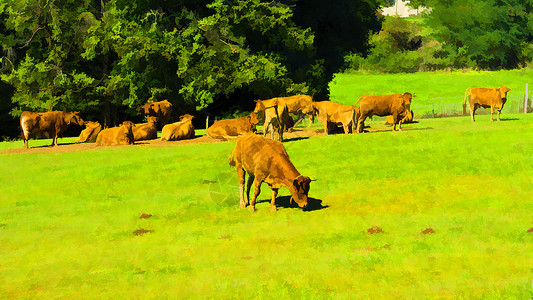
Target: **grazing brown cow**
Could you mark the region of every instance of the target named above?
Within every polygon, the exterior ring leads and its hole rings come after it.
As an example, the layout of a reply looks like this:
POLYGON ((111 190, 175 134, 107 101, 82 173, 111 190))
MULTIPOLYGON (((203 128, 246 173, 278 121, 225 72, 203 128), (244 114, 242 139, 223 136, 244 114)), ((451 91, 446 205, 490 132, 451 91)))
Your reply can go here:
POLYGON ((240 200, 240 206, 243 208, 250 204, 250 210, 254 212, 257 196, 259 195, 262 182, 266 182, 272 190, 271 209, 272 211, 276 210, 275 200, 278 190, 282 186, 287 187, 291 194, 291 202, 294 200, 300 207, 305 208, 307 205, 308 195, 311 179, 300 174, 293 165, 282 143, 249 133, 249 134, 238 140, 236 145, 229 158, 228 162, 230 166, 236 166, 239 180, 240 200), (249 193, 253 182, 255 188, 253 197, 251 203, 249 200, 249 193), (244 192, 245 174, 248 173, 248 178, 246 196, 244 192))
POLYGON ((304 95, 295 95, 297 96, 283 97, 278 97, 283 100, 284 100, 287 105, 288 110, 290 115, 291 114, 299 116, 297 120, 293 126, 289 127, 289 132, 300 123, 304 116, 307 115, 309 119, 309 123, 308 128, 312 125, 314 119, 313 98, 312 96, 304 95))
POLYGON ((195 137, 195 131, 194 127, 192 123, 193 116, 189 114, 186 114, 179 117, 180 122, 171 123, 173 124, 168 124, 163 127, 161 136, 161 140, 168 141, 174 141, 186 139, 191 139, 195 137))
POLYGON ((271 134, 271 139, 274 139, 274 130, 278 131, 278 140, 283 142, 283 132, 288 130, 288 128, 294 125, 294 122, 290 116, 288 110, 287 105, 283 99, 279 98, 275 98, 267 100, 255 100, 256 104, 254 111, 254 113, 262 113, 263 119, 264 119, 263 136, 266 136, 269 130, 271 134))
POLYGON ((83 130, 80 135, 78 141, 81 142, 85 142, 94 143, 102 127, 100 123, 96 122, 88 121, 89 122, 85 122, 86 129, 83 130))
MULTIPOLYGON (((414 118, 414 114, 413 110, 408 110, 404 113, 400 114, 399 118, 404 119, 404 120, 403 124, 412 123, 413 123, 414 118)), ((384 124, 387 125, 393 125, 393 117, 394 116, 391 115, 387 116, 385 121, 384 124)))
POLYGON ((465 93, 465 97, 463 103, 463 114, 466 114, 466 103, 467 97, 470 104, 471 121, 474 122, 474 115, 476 110, 480 107, 487 108, 491 107, 491 114, 490 121, 493 121, 493 114, 495 109, 498 111, 497 120, 500 121, 500 114, 503 107, 507 100, 507 93, 512 90, 504 86, 497 88, 480 88, 472 87, 467 89, 465 93))
POLYGON ((170 122, 172 111, 172 104, 166 100, 161 101, 149 103, 148 102, 138 107, 137 110, 143 109, 146 118, 150 117, 156 117, 162 128, 165 125, 170 122))
POLYGON ((133 129, 134 139, 135 141, 148 140, 157 139, 157 127, 156 129, 157 118, 153 117, 148 117, 148 122, 146 123, 135 124, 135 126, 133 129))
POLYGON ((408 115, 406 111, 410 110, 411 101, 413 96, 407 92, 403 94, 383 95, 364 95, 360 97, 356 103, 360 101, 360 107, 359 105, 360 114, 357 126, 356 132, 363 132, 365 118, 375 115, 380 116, 385 116, 392 115, 393 119, 393 131, 396 131, 396 124, 399 124, 399 128, 400 130, 408 115))
POLYGON ((124 121, 120 126, 106 129, 102 130, 98 135, 96 142, 96 146, 126 145, 134 144, 133 126, 134 127, 136 126, 130 121, 124 121))
POLYGON ((318 116, 318 120, 322 122, 324 126, 324 134, 329 134, 330 130, 337 126, 343 126, 344 132, 346 134, 350 133, 355 131, 356 124, 359 113, 359 107, 343 105, 330 101, 320 101, 318 102, 314 102, 313 104, 315 112, 318 116))
POLYGON ((79 112, 73 112, 69 113, 60 111, 55 111, 40 113, 25 111, 20 115, 20 123, 22 134, 22 138, 24 142, 24 147, 28 148, 28 142, 29 138, 32 133, 45 133, 53 139, 52 145, 57 147, 57 139, 60 134, 66 131, 70 124, 83 125, 84 121, 78 116, 79 112))
POLYGON ((231 137, 235 137, 256 131, 256 126, 259 122, 256 114, 252 112, 250 115, 240 118, 215 121, 215 123, 208 128, 206 132, 209 137, 219 139, 226 139, 231 137))

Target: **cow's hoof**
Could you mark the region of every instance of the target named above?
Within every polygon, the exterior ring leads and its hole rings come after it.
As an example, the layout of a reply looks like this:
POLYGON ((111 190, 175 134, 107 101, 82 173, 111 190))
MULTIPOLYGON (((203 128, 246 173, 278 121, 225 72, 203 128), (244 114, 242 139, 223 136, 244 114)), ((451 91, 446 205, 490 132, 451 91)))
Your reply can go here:
POLYGON ((276 212, 277 211, 277 207, 271 207, 270 210, 272 212, 276 212))
POLYGON ((254 212, 255 212, 255 207, 251 206, 249 206, 248 209, 249 211, 254 212))

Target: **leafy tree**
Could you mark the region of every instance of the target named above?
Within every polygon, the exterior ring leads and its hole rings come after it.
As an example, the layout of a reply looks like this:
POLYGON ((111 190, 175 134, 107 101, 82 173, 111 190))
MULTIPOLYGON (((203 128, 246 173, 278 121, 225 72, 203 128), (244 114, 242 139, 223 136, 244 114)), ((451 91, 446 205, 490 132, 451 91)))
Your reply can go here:
POLYGON ((219 103, 229 103, 235 95, 245 94, 263 98, 300 93, 327 95, 327 85, 348 50, 365 51, 368 32, 380 26, 375 11, 382 2, 373 0, 338 1, 328 6, 318 1, 203 0, 149 1, 131 0, 0 0, 0 34, 0 41, 3 50, 1 79, 14 88, 12 116, 17 116, 23 110, 81 110, 91 118, 101 119, 108 126, 137 114, 135 108, 146 101, 169 98, 178 112, 212 109, 219 103), (323 15, 317 14, 312 5, 323 11, 323 15))
POLYGON ((533 5, 532 1, 510 0, 450 0, 446 1, 432 0, 425 0, 427 6, 431 7, 433 11, 429 14, 428 25, 435 30, 435 38, 444 44, 443 49, 448 56, 454 59, 456 67, 472 67, 477 66, 488 69, 513 68, 524 62, 524 55, 527 51, 528 45, 533 41, 533 5))

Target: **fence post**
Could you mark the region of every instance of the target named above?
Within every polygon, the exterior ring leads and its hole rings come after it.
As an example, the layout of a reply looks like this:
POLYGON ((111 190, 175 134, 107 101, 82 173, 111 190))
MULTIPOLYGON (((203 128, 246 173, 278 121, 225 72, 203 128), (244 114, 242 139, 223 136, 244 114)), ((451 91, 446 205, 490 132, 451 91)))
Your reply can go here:
POLYGON ((525 93, 524 100, 524 113, 527 113, 528 96, 528 83, 526 83, 525 93))
POLYGON ((208 125, 209 123, 209 115, 207 115, 206 122, 206 129, 210 126, 208 125))

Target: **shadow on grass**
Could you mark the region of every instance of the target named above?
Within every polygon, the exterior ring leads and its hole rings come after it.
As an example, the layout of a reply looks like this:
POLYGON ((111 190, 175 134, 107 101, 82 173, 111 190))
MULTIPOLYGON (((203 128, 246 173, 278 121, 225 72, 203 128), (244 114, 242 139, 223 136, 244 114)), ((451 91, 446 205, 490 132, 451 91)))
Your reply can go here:
MULTIPOLYGON (((34 146, 30 146, 29 148, 31 149, 36 148, 34 149, 45 148, 51 148, 55 146, 51 144, 46 144, 48 145, 34 146)), ((84 144, 83 142, 78 142, 60 143, 58 141, 58 147, 61 146, 67 145, 84 144)))
MULTIPOLYGON (((322 205, 322 200, 316 199, 317 198, 308 197, 308 204, 306 208, 301 210, 306 211, 313 211, 323 209, 329 207, 328 205, 322 205)), ((299 206, 294 202, 290 203, 291 196, 280 196, 276 198, 276 205, 277 207, 286 208, 298 208, 299 206)), ((270 202, 270 199, 266 199, 264 200, 258 200, 257 203, 270 202)))
POLYGON ((285 138, 284 137, 283 142, 289 142, 303 140, 309 139, 309 137, 295 137, 291 138, 285 138))
POLYGON ((519 118, 500 118, 500 121, 515 121, 520 120, 519 118))

